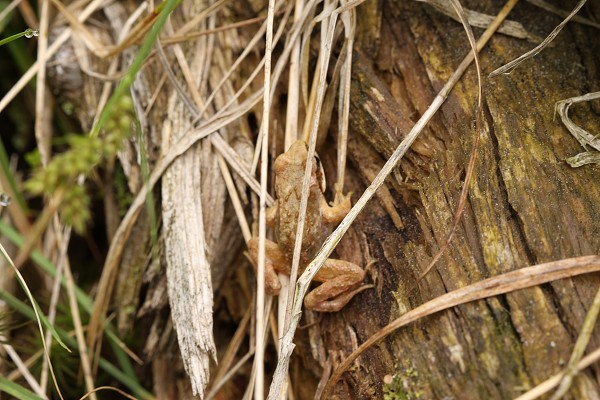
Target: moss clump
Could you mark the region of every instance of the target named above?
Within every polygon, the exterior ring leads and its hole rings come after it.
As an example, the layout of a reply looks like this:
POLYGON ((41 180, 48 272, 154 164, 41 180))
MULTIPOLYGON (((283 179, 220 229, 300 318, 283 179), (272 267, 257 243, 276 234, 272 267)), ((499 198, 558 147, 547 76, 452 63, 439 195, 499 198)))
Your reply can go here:
POLYGON ((25 189, 35 195, 46 195, 51 196, 57 192, 62 193, 59 211, 64 222, 74 228, 76 232, 82 233, 91 215, 89 208, 91 202, 88 194, 83 186, 78 181, 80 176, 88 176, 93 169, 106 159, 114 157, 121 148, 123 141, 129 137, 135 116, 132 101, 129 96, 122 96, 111 118, 107 121, 105 133, 102 137, 84 136, 72 134, 67 137, 68 150, 54 157, 45 168, 38 168, 25 184, 25 189))

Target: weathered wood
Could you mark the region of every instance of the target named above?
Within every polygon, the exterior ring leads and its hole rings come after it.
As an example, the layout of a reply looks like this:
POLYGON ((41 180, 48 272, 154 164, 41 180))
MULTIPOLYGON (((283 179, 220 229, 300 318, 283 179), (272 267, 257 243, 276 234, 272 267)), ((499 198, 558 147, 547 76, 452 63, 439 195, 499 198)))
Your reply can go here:
MULTIPOLYGON (((430 152, 425 155, 415 153, 400 163, 396 181, 388 185, 406 228, 398 231, 375 200, 337 250, 342 259, 347 247, 362 246, 376 261, 378 291, 361 293, 343 312, 323 318, 320 328, 326 350, 336 359, 351 351, 353 339, 360 343, 402 312, 442 293, 497 274, 533 264, 600 252, 600 189, 595 166, 573 169, 562 160, 581 151, 578 144, 553 117, 554 102, 598 89, 599 43, 591 39, 598 34, 591 28, 571 23, 549 48, 508 75, 486 81, 485 128, 480 140, 475 178, 471 183, 468 204, 449 250, 414 293, 408 290, 446 239, 455 212, 474 135, 474 109, 476 102, 476 78, 472 67, 420 139, 430 152)), ((599 282, 597 275, 566 280, 467 305, 431 317, 399 331, 386 342, 367 351, 336 388, 336 398, 383 398, 384 388, 397 391, 397 398, 512 398, 563 369, 599 282), (382 383, 385 375, 398 378, 388 385, 382 383)), ((390 119, 398 120, 398 140, 390 143, 392 149, 406 132, 402 127, 422 114, 438 90, 469 49, 461 26, 423 3, 383 1, 378 53, 370 68, 378 77, 369 81, 368 68, 355 68, 357 91, 352 93, 354 129, 364 137, 359 146, 373 146, 386 157, 385 147, 377 144, 390 138, 390 119), (384 82, 403 114, 383 113, 379 121, 363 106, 375 101, 373 92, 364 88, 380 85, 376 81, 384 82), (371 119, 371 124, 357 123, 371 119)), ((498 35, 482 53, 482 66, 485 74, 532 48, 531 43, 498 35)), ((523 2, 510 16, 541 37, 560 22, 559 18, 523 2)), ((578 376, 570 394, 571 398, 596 398, 600 392, 596 369, 589 369, 578 376)), ((591 105, 581 105, 575 113, 591 132, 600 132, 600 123, 591 105)), ((477 3, 477 11, 494 14, 502 4, 477 3)), ((368 170, 363 160, 349 152, 356 169, 368 170)), ((365 183, 350 181, 346 187, 359 193, 365 183)), ((595 333, 589 348, 598 347, 600 335, 595 333)))

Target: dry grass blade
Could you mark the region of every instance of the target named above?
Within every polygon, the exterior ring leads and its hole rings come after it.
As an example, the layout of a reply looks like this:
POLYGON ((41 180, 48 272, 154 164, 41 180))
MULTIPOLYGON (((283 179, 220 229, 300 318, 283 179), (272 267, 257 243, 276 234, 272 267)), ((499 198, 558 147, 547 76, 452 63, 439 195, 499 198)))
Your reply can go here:
MULTIPOLYGON (((25 86, 36 74, 45 60, 38 59, 21 77, 17 83, 10 89, 0 101, 0 114, 8 105, 25 86)), ((65 29, 47 50, 46 55, 46 60, 53 56, 58 50, 70 37, 72 33, 71 29, 65 29)), ((84 21, 100 7, 106 0, 94 0, 82 11, 78 18, 80 22, 84 21)))
POLYGON ((398 329, 410 323, 427 316, 465 303, 483 299, 539 285, 557 280, 584 274, 600 271, 600 255, 589 256, 572 258, 523 268, 490 278, 440 296, 408 312, 385 327, 370 338, 344 360, 333 373, 325 391, 325 398, 342 375, 360 354, 398 329))
MULTIPOLYGON (((565 18, 569 16, 569 12, 559 8, 551 4, 544 0, 527 0, 527 2, 559 16, 565 18)), ((595 28, 600 29, 600 24, 599 24, 588 19, 580 16, 576 15, 572 17, 572 21, 575 22, 586 25, 591 26, 595 28)))
MULTIPOLYGON (((506 35, 521 39, 525 39, 531 41, 541 41, 541 39, 527 31, 522 24, 515 21, 505 20, 497 29, 498 32, 506 35)), ((486 28, 493 23, 494 17, 490 15, 480 13, 466 8, 464 11, 470 26, 481 28, 486 28)), ((433 7, 439 11, 459 22, 461 21, 450 3, 442 0, 419 0, 431 5, 433 7)))
POLYGON ((264 396, 264 368, 265 332, 265 320, 264 316, 265 304, 265 271, 266 215, 267 200, 266 202, 268 174, 268 146, 271 99, 271 61, 273 46, 273 28, 275 5, 275 0, 269 0, 267 14, 267 26, 266 33, 264 75, 263 110, 261 130, 258 141, 263 143, 259 146, 261 153, 260 189, 259 214, 259 246, 257 268, 256 326, 256 349, 254 363, 255 372, 254 395, 255 400, 262 400, 264 396))
MULTIPOLYGON (((465 176, 464 183, 451 230, 446 240, 429 265, 417 278, 417 284, 433 267, 448 247, 455 233, 466 204, 470 186, 473 175, 481 131, 483 93, 482 88, 482 80, 477 47, 473 34, 463 9, 457 0, 453 0, 451 3, 460 19, 466 32, 470 44, 473 51, 473 60, 475 61, 478 81, 478 101, 476 113, 476 118, 475 137, 470 157, 465 176)), ((503 14, 501 18, 504 19, 507 14, 503 14)))
MULTIPOLYGON (((60 399, 63 400, 62 394, 58 385, 50 359, 48 347, 45 338, 40 315, 38 311, 39 306, 37 304, 22 275, 9 256, 2 245, 0 243, 0 252, 12 268, 16 276, 18 281, 22 287, 31 303, 36 319, 45 357, 47 358, 50 371, 55 388, 60 399)), ((69 349, 59 340, 57 333, 55 336, 60 344, 66 349, 69 349)))
MULTIPOLYGON (((60 255, 61 258, 57 261, 57 266, 56 273, 54 278, 48 314, 48 319, 51 324, 54 324, 56 316, 56 310, 61 290, 61 281, 63 278, 64 254, 61 250, 60 255)), ((46 391, 48 380, 48 365, 45 359, 44 360, 40 377, 40 384, 46 391)), ((53 227, 57 232, 58 228, 58 220, 55 215, 53 222, 53 227)), ((46 341, 50 342, 52 340, 50 330, 46 334, 46 341)))
POLYGON ((3 349, 14 364, 20 373, 29 385, 32 390, 40 397, 46 399, 45 392, 40 383, 37 382, 35 378, 32 374, 27 366, 21 359, 18 354, 15 350, 11 345, 5 343, 6 339, 4 336, 0 335, 0 341, 3 349))
POLYGON ((38 74, 37 79, 35 106, 35 135, 37 143, 37 148, 39 149, 42 165, 46 166, 50 158, 52 130, 51 117, 52 107, 46 103, 47 98, 46 77, 46 63, 47 59, 45 55, 48 46, 49 20, 49 0, 45 0, 41 2, 40 13, 40 23, 39 30, 37 59, 41 61, 41 68, 38 74))
MULTIPOLYGON (((562 374, 557 374, 548 379, 522 395, 513 400, 532 400, 536 399, 540 397, 551 390, 559 384, 562 378, 562 374)), ((600 360, 600 347, 581 359, 581 361, 576 365, 577 372, 578 372, 592 365, 600 360)))
MULTIPOLYGON (((415 285, 426 276, 435 265, 441 256, 448 247, 455 232, 467 199, 469 184, 474 172, 474 166, 477 147, 479 141, 481 126, 481 103, 478 104, 476 135, 468 166, 464 184, 451 231, 446 240, 425 270, 419 276, 415 285)), ((502 23, 516 4, 518 0, 509 0, 500 11, 496 17, 477 42, 476 47, 478 54, 502 23)), ((450 79, 440 93, 445 93, 444 98, 456 83, 462 76, 473 60, 477 60, 474 52, 470 52, 463 60, 450 79)), ((479 98, 481 102, 481 81, 479 87, 479 98)), ((480 72, 477 77, 480 79, 480 72)), ((466 30, 468 25, 464 25, 466 30)))
MULTIPOLYGON (((583 102, 595 100, 600 98, 600 92, 595 92, 559 101, 556 105, 556 109, 563 123, 573 137, 575 137, 584 149, 591 147, 600 153, 600 138, 596 135, 590 133, 573 122, 569 116, 569 109, 571 105, 583 102)), ((592 152, 585 152, 564 160, 573 167, 578 167, 590 163, 600 163, 600 154, 592 152)))
POLYGON ((10 4, 5 7, 0 13, 0 21, 4 20, 19 4, 22 0, 13 0, 10 4))
POLYGON ((91 400, 96 400, 96 395, 94 391, 94 382, 91 361, 88 354, 88 349, 86 345, 83 326, 75 292, 75 283, 67 255, 67 247, 71 234, 71 227, 65 227, 64 234, 60 235, 60 232, 57 228, 58 236, 58 240, 62 262, 64 269, 68 297, 70 310, 73 321, 80 359, 86 388, 90 394, 91 400))
POLYGON ((588 344, 600 311, 600 287, 587 314, 572 353, 567 367, 564 372, 558 388, 550 400, 559 400, 564 396, 572 385, 574 376, 578 373, 578 366, 588 344))
POLYGON ((530 51, 522 55, 516 59, 495 70, 489 74, 489 77, 493 77, 502 74, 506 74, 511 72, 519 65, 526 60, 537 55, 539 53, 552 41, 569 21, 583 6, 587 0, 581 0, 567 18, 562 21, 544 40, 544 41, 530 51))

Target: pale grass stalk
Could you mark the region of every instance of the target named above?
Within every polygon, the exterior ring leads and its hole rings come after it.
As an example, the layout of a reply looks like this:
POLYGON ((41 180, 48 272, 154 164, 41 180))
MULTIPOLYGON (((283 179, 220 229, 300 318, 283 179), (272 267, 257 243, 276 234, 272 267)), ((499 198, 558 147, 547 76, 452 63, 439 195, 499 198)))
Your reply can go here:
MULTIPOLYGON (((291 44, 295 42, 304 31, 303 27, 311 13, 311 11, 317 2, 317 0, 309 0, 309 3, 307 4, 300 20, 296 21, 288 32, 286 44, 278 60, 273 74, 272 83, 273 89, 271 92, 270 101, 272 102, 279 78, 283 72, 288 66, 288 59, 292 49, 291 44)), ((257 167, 260 153, 257 151, 253 160, 251 171, 255 171, 257 167)), ((262 142, 259 135, 259 140, 256 141, 259 146, 262 142)), ((283 26, 285 21, 281 22, 280 27, 283 26)))
MULTIPOLYGON (((44 62, 55 54, 58 49, 69 39, 72 33, 71 29, 67 27, 58 37, 46 51, 44 60, 37 59, 33 64, 21 77, 18 81, 6 94, 0 101, 0 114, 6 107, 35 75, 38 71, 42 64, 44 62)), ((78 16, 79 21, 83 22, 107 0, 93 0, 78 16)))
MULTIPOLYGON (((284 152, 298 139, 299 131, 298 123, 299 117, 300 104, 299 100, 301 72, 300 67, 300 42, 295 41, 292 46, 289 62, 288 96, 286 110, 286 122, 284 136, 284 152)), ((293 284, 290 286, 290 277, 282 272, 277 275, 281 284, 281 288, 278 300, 278 317, 279 337, 282 337, 286 322, 287 306, 293 299, 293 284)), ((304 7, 304 0, 296 0, 294 10, 294 22, 299 21, 304 7)))
POLYGON ((242 357, 233 367, 229 368, 227 373, 220 379, 214 385, 206 396, 206 400, 211 400, 215 398, 219 391, 238 371, 252 356, 254 354, 254 350, 251 350, 242 357))
POLYGON ((162 92, 163 91, 163 87, 167 79, 167 74, 163 73, 157 84, 156 88, 153 93, 149 101, 147 106, 144 111, 142 119, 146 119, 147 118, 149 113, 153 107, 158 97, 162 92))
MULTIPOLYGON (((233 104, 238 105, 238 100, 243 93, 245 93, 249 86, 262 70, 264 65, 264 59, 263 57, 257 66, 244 83, 232 97, 231 95, 227 102, 219 107, 217 112, 211 117, 215 119, 226 113, 233 104)), ((291 11, 289 6, 282 18, 282 20, 274 39, 274 43, 277 43, 285 30, 287 20, 291 11)), ((278 77, 283 69, 284 64, 279 67, 285 59, 286 55, 285 48, 282 56, 278 62, 279 72, 274 73, 274 82, 276 82, 278 77)), ((240 64, 242 60, 240 55, 234 64, 228 71, 226 75, 228 77, 237 66, 236 63, 240 64)), ((255 45, 254 39, 259 40, 263 37, 259 31, 253 38, 252 44, 253 42, 255 45)), ((217 90, 213 90, 213 92, 207 101, 206 108, 208 105, 209 101, 212 101, 212 96, 216 94, 217 90)), ((217 87, 219 87, 227 81, 224 77, 217 87)), ((201 117, 197 117, 194 121, 194 123, 199 121, 201 117)), ((198 114, 203 115, 206 109, 202 109, 202 111, 198 114)), ((253 165, 252 171, 255 171, 255 163, 253 165)), ((265 22, 265 30, 260 31, 263 33, 266 29, 266 20, 265 22)), ((258 158, 256 158, 256 163, 258 162, 258 158)), ((294 28, 292 28, 292 32, 294 32, 294 28)))
MULTIPOLYGON (((31 367, 35 363, 42 357, 45 355, 43 349, 37 351, 23 362, 27 369, 31 367)), ((19 369, 15 369, 6 375, 6 378, 11 381, 15 381, 23 376, 19 369)), ((6 339, 0 338, 0 341, 5 341, 6 339)), ((42 391, 45 393, 45 390, 42 391)))
MULTIPOLYGON (((40 335, 45 357, 47 358, 53 382, 58 395, 61 400, 63 400, 62 394, 58 386, 52 365, 50 361, 48 346, 44 337, 44 332, 40 316, 38 312, 37 304, 22 275, 2 245, 0 243, 0 252, 12 268, 28 299, 31 302, 40 335)), ((58 339, 57 339, 61 346, 63 346, 66 350, 71 351, 58 339)))
POLYGON ((65 278, 70 310, 75 332, 84 379, 86 390, 90 393, 89 396, 92 400, 96 400, 91 362, 86 344, 83 327, 75 293, 75 285, 69 261, 67 255, 67 245, 70 239, 71 233, 71 227, 65 227, 64 231, 64 235, 60 236, 60 230, 56 230, 59 234, 57 237, 60 248, 60 257, 64 266, 65 278))
MULTIPOLYGON (((344 26, 346 41, 345 45, 346 55, 342 73, 340 77, 341 81, 339 89, 339 102, 338 115, 340 115, 339 122, 339 126, 337 168, 337 182, 335 186, 335 195, 342 194, 344 182, 346 162, 349 120, 350 94, 353 48, 355 36, 356 24, 356 18, 354 9, 344 11, 341 15, 341 20, 344 26)), ((344 5, 348 0, 343 0, 344 5)))
POLYGON ((42 165, 46 166, 49 161, 51 152, 50 145, 52 133, 50 117, 48 117, 51 112, 51 108, 46 103, 46 63, 47 59, 45 56, 48 46, 49 26, 49 0, 41 0, 40 11, 40 20, 38 41, 37 54, 37 59, 41 61, 41 68, 37 76, 37 81, 35 97, 35 121, 34 130, 42 165))
MULTIPOLYGON (((290 274, 290 286, 296 286, 295 279, 298 273, 302 240, 305 222, 305 217, 308 201, 308 191, 314 157, 321 111, 326 89, 326 79, 337 16, 334 11, 329 18, 323 17, 324 22, 328 23, 326 29, 322 29, 321 37, 319 73, 314 113, 309 110, 312 115, 310 134, 308 142, 308 152, 303 179, 296 234, 290 274)), ((298 287, 294 295, 294 302, 289 302, 286 317, 285 334, 280 337, 280 352, 276 372, 270 388, 268 399, 273 400, 279 399, 283 394, 287 384, 287 377, 289 360, 293 346, 292 342, 293 336, 289 338, 289 332, 295 330, 299 321, 299 314, 296 318, 295 311, 301 314, 302 300, 305 294, 301 295, 298 305, 298 287), (290 344, 286 344, 286 340, 290 340, 290 344)), ((318 80, 314 78, 313 82, 318 80)))
POLYGON ((588 0, 580 0, 573 10, 538 46, 514 60, 498 68, 489 74, 489 78, 502 74, 508 74, 510 73, 523 62, 530 58, 534 57, 541 52, 544 48, 548 46, 553 39, 557 36, 564 27, 577 13, 588 0))
POLYGON ((265 46, 264 82, 262 128, 261 164, 260 173, 259 219, 258 223, 259 227, 258 246, 257 275, 256 326, 256 352, 254 362, 256 372, 254 388, 254 400, 264 400, 264 354, 266 342, 265 333, 265 253, 266 231, 266 210, 267 204, 266 199, 268 175, 268 146, 271 98, 271 61, 273 45, 273 32, 275 0, 269 0, 267 14, 267 24, 265 46))
POLYGON ((252 235, 249 225, 245 216, 245 213, 236 188, 229 170, 225 161, 222 155, 218 154, 217 156, 219 167, 227 188, 229 196, 232 202, 245 242, 249 241, 252 235))
MULTIPOLYGON (((559 385, 563 376, 563 373, 559 373, 546 380, 522 395, 513 400, 534 400, 544 395, 555 387, 559 385)), ((581 359, 577 364, 576 369, 579 372, 588 367, 596 363, 600 360, 600 348, 598 348, 581 359)))
POLYGON ((227 373, 231 366, 238 351, 246 336, 251 317, 254 310, 252 305, 249 305, 242 319, 239 323, 233 336, 229 342, 227 349, 219 362, 219 367, 217 371, 214 375, 211 387, 211 391, 227 373))
POLYGON ((13 0, 10 4, 5 7, 0 13, 0 21, 4 20, 8 15, 11 12, 17 7, 22 0, 13 0))
MULTIPOLYGON (((136 20, 141 17, 142 13, 147 9, 147 3, 141 3, 130 16, 125 23, 117 39, 117 42, 121 42, 127 36, 136 20)), ((99 117, 109 98, 114 85, 113 82, 108 81, 103 84, 101 95, 98 100, 98 104, 92 126, 96 124, 99 117)), ((107 75, 110 76, 114 75, 117 71, 119 64, 119 57, 114 57, 109 66, 107 75)), ((88 71, 85 63, 80 63, 80 66, 83 71, 91 75, 91 71, 88 71)))
POLYGON ((578 371, 578 365, 587 347, 595 326, 600 310, 600 287, 597 292, 590 308, 587 314, 571 355, 568 365, 563 372, 561 380, 558 388, 551 398, 550 400, 559 400, 568 392, 573 382, 574 377, 578 371))
POLYGON ((78 33, 78 38, 82 39, 87 48, 95 55, 99 57, 105 57, 109 51, 86 29, 81 21, 58 0, 49 0, 67 20, 71 24, 73 29, 78 33))
POLYGON ((38 21, 34 10, 29 1, 23 1, 18 4, 19 10, 22 17, 25 22, 28 26, 33 27, 38 26, 38 21))
MULTIPOLYGON (((286 118, 284 152, 298 139, 298 122, 300 106, 299 98, 300 82, 300 43, 296 41, 292 44, 292 48, 289 60, 289 74, 287 95, 286 118)), ((299 21, 304 7, 304 0, 296 0, 294 10, 294 22, 299 21)))
MULTIPOLYGON (((242 62, 254 49, 256 45, 263 36, 266 29, 266 20, 261 26, 259 30, 252 38, 248 44, 244 49, 224 75, 219 82, 214 88, 212 92, 207 99, 203 108, 200 108, 199 115, 204 115, 208 107, 212 102, 214 98, 221 88, 230 78, 233 73, 239 66, 242 62)), ((258 73, 262 67, 260 65, 254 70, 258 73)), ((251 82, 251 79, 247 80, 251 82)), ((231 97, 235 99, 235 96, 231 97)))
MULTIPOLYGON (((63 254, 61 253, 56 265, 56 271, 53 284, 48 314, 48 319, 50 324, 54 324, 56 315, 56 309, 61 289, 61 282, 63 275, 63 267, 64 263, 63 254)), ((48 378, 48 364, 46 359, 44 359, 42 365, 42 369, 40 377, 40 385, 46 393, 48 378)), ((52 337, 51 333, 48 329, 45 336, 47 342, 51 344, 52 337)), ((53 225, 55 232, 58 228, 58 219, 56 214, 53 219, 53 225)), ((50 347, 49 352, 53 349, 50 347)))
POLYGON ((192 30, 192 29, 197 27, 206 17, 215 12, 226 4, 229 0, 218 0, 196 15, 175 32, 175 35, 179 36, 184 35, 192 30))
MULTIPOLYGON (((211 135, 211 142, 231 167, 245 182, 254 193, 258 195, 260 194, 260 184, 253 176, 244 162, 230 145, 219 135, 211 135)), ((267 205, 271 206, 274 202, 273 198, 268 193, 266 196, 267 205)))
POLYGON ((200 38, 200 37, 214 34, 252 25, 262 21, 266 21, 266 17, 262 16, 252 18, 233 23, 229 23, 221 26, 194 32, 184 35, 179 36, 175 35, 172 36, 163 40, 162 41, 163 45, 169 45, 175 43, 181 42, 185 42, 196 39, 200 38))
MULTIPOLYGON (((299 271, 299 266, 306 211, 308 203, 309 186, 316 147, 318 130, 323 102, 325 96, 327 84, 326 85, 327 71, 329 66, 330 54, 333 43, 333 36, 327 35, 331 25, 336 23, 335 19, 329 20, 326 16, 320 20, 321 24, 321 42, 319 48, 319 54, 316 69, 319 79, 313 79, 313 86, 311 90, 304 129, 305 134, 304 139, 308 144, 308 152, 303 181, 301 201, 299 211, 299 215, 290 274, 290 296, 288 299, 288 306, 286 310, 286 317, 285 330, 289 327, 292 302, 295 290, 296 282, 299 271)), ((327 2, 323 5, 325 9, 334 9, 336 2, 327 2)), ((283 334, 279 339, 283 338, 283 334)))
MULTIPOLYGON (((5 351, 15 365, 17 369, 28 383, 33 392, 44 399, 48 399, 47 398, 45 391, 32 375, 28 368, 11 345, 4 343, 1 345, 5 351)), ((6 342, 6 338, 0 335, 0 342, 6 342)))
MULTIPOLYGON (((246 388, 243 398, 243 400, 249 400, 253 398, 254 388, 256 381, 255 377, 256 373, 256 365, 257 364, 253 363, 249 379, 249 383, 246 388)), ((266 295, 266 300, 265 311, 262 319, 267 320, 269 314, 271 310, 272 304, 272 296, 266 295)), ((250 352, 256 352, 256 332, 251 332, 251 339, 252 337, 252 333, 254 333, 255 337, 254 341, 250 341, 250 352)), ((266 330, 268 329, 268 325, 264 324, 264 329, 263 336, 265 339, 267 335, 266 330)))

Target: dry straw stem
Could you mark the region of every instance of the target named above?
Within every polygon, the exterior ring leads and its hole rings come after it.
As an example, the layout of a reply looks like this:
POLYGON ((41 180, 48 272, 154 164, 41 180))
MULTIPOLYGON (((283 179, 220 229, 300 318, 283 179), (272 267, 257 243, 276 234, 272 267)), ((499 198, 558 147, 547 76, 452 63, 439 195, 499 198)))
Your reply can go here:
MULTIPOLYGON (((513 400, 532 400, 536 399, 540 397, 551 390, 559 384, 563 375, 561 373, 553 376, 535 387, 522 395, 513 400)), ((582 359, 576 366, 577 372, 579 372, 588 367, 592 365, 600 360, 600 348, 598 348, 582 359)))
MULTIPOLYGON (((0 334, 0 343, 2 343, 2 348, 6 353, 13 363, 17 369, 29 385, 33 392, 42 398, 47 399, 45 392, 40 383, 38 383, 26 364, 22 361, 18 354, 15 350, 11 345, 7 344, 7 338, 0 334)), ((7 379, 11 380, 10 375, 7 379)))
POLYGON ((8 15, 8 14, 16 8, 22 0, 13 0, 10 4, 5 7, 0 13, 0 21, 4 20, 8 15))
MULTIPOLYGON (((506 20, 498 27, 497 32, 520 39, 525 39, 531 41, 539 42, 541 39, 527 31, 522 24, 515 21, 506 20)), ((495 17, 490 15, 484 14, 468 9, 464 9, 465 14, 469 22, 470 26, 481 28, 487 28, 493 21, 495 17)), ((429 4, 434 8, 439 11, 457 21, 460 22, 460 19, 452 6, 448 1, 442 0, 417 0, 429 4)))
MULTIPOLYGON (((25 292, 27 297, 31 303, 36 319, 45 357, 47 359, 54 386, 60 399, 63 400, 62 394, 58 385, 52 364, 50 360, 49 351, 45 338, 40 315, 38 311, 39 306, 37 304, 22 275, 11 259, 2 245, 0 243, 0 252, 2 255, 12 268, 15 273, 20 284, 25 292)), ((53 334, 61 346, 67 350, 70 351, 58 337, 58 334, 53 331, 53 334)), ((54 329, 50 326, 48 326, 49 329, 54 329)))
POLYGON ((64 269, 69 305, 74 327, 84 379, 85 385, 88 392, 90 392, 90 399, 96 400, 96 395, 94 391, 94 381, 91 363, 86 344, 83 326, 75 292, 75 284, 69 261, 67 255, 67 245, 70 239, 71 231, 71 227, 65 227, 64 232, 62 236, 59 229, 56 230, 58 234, 57 238, 60 248, 60 262, 64 265, 64 269))
POLYGON ((46 166, 50 159, 51 147, 50 149, 52 132, 51 119, 52 108, 46 105, 47 96, 46 79, 46 63, 47 59, 45 55, 48 45, 49 11, 49 0, 42 0, 40 8, 40 21, 38 41, 37 59, 42 60, 41 67, 37 77, 37 81, 35 97, 35 125, 34 130, 42 165, 46 166))
POLYGON ((264 396, 264 367, 265 333, 265 286, 265 267, 266 219, 267 204, 266 200, 268 175, 268 147, 271 98, 271 62, 273 46, 273 28, 275 5, 275 0, 269 0, 267 14, 266 44, 265 49, 263 107, 263 112, 260 139, 263 143, 258 147, 261 151, 259 218, 258 253, 257 270, 256 322, 256 351, 254 361, 254 367, 256 371, 254 389, 254 400, 262 400, 264 396))
POLYGON ((325 391, 325 398, 334 385, 357 357, 370 347, 383 339, 396 330, 410 323, 435 313, 455 307, 462 304, 515 291, 574 276, 600 271, 600 256, 595 255, 566 259, 527 267, 489 278, 445 294, 434 299, 406 313, 379 331, 348 356, 333 373, 325 391))
MULTIPOLYGON (((382 184, 429 121, 441 106, 453 87, 472 61, 474 57, 473 53, 469 53, 426 111, 391 156, 376 177, 344 219, 325 242, 319 252, 307 267, 298 281, 293 306, 291 313, 292 319, 290 326, 281 340, 281 350, 277 366, 269 394, 269 400, 277 399, 285 382, 285 376, 287 372, 293 347, 293 337, 301 316, 302 301, 314 276, 326 260, 360 212, 382 184)), ((477 44, 477 53, 482 48, 506 15, 517 1, 511 0, 505 6, 490 28, 484 33, 477 44)), ((361 3, 363 1, 355 1, 335 10, 332 17, 344 11, 361 3)), ((302 208, 299 213, 302 217, 302 208)), ((310 160, 310 152, 307 167, 310 160)))
POLYGON ((558 113, 563 123, 568 130, 586 150, 591 147, 598 152, 586 152, 578 154, 565 160, 571 167, 577 167, 591 163, 600 163, 600 139, 597 135, 593 135, 574 123, 569 116, 569 109, 571 105, 582 102, 591 101, 600 98, 600 92, 592 92, 584 95, 563 100, 557 102, 555 109, 558 113))
POLYGON ((544 41, 533 49, 514 60, 495 70, 489 74, 489 78, 502 74, 506 74, 511 72, 519 65, 526 60, 535 56, 541 52, 558 34, 569 21, 583 6, 586 2, 586 0, 581 0, 567 18, 562 21, 544 40, 544 41))
MULTIPOLYGON (((19 80, 6 94, 0 101, 0 114, 6 107, 36 74, 44 62, 55 54, 58 50, 70 37, 73 31, 69 28, 64 30, 47 50, 44 60, 37 59, 30 68, 23 74, 19 80)), ((81 23, 84 21, 102 5, 107 0, 94 0, 79 14, 78 19, 81 23)))
MULTIPOLYGON (((563 18, 569 17, 569 12, 559 8, 543 0, 528 0, 526 1, 551 13, 553 13, 563 18)), ((599 29, 600 29, 600 24, 599 24, 588 19, 580 16, 575 15, 572 18, 573 21, 599 29)))
POLYGON ((564 396, 572 385, 574 376, 578 373, 578 365, 586 349, 598 317, 600 310, 600 287, 587 314, 572 353, 567 367, 564 372, 558 388, 550 400, 559 400, 564 396))

